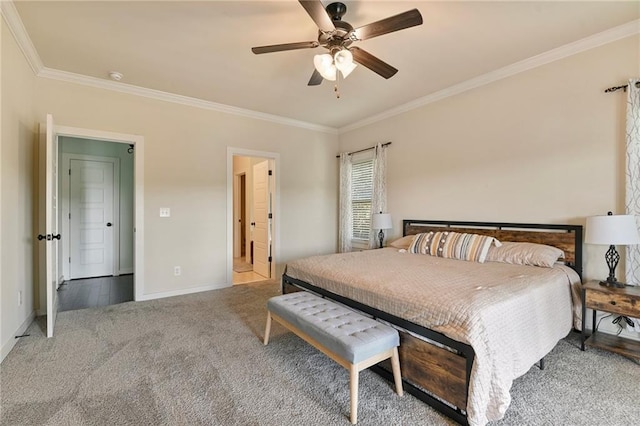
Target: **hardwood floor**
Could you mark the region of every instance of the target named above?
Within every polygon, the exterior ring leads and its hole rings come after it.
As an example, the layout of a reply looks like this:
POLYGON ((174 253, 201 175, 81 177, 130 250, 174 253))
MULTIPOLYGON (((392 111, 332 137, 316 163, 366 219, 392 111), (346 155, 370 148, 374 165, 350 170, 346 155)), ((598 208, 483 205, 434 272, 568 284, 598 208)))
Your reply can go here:
POLYGON ((133 274, 129 275, 122 275, 115 277, 103 277, 65 281, 58 290, 59 304, 58 312, 73 310, 98 307, 121 303, 129 301, 133 301, 133 274))
POLYGON ((269 279, 253 271, 253 266, 249 263, 246 262, 244 257, 240 257, 238 258, 234 258, 233 263, 234 266, 233 271, 232 283, 235 285, 238 284, 243 284, 260 281, 269 279))
POLYGON ((244 284, 259 281, 263 281, 269 279, 253 271, 245 272, 237 272, 233 271, 233 285, 240 284, 244 284))

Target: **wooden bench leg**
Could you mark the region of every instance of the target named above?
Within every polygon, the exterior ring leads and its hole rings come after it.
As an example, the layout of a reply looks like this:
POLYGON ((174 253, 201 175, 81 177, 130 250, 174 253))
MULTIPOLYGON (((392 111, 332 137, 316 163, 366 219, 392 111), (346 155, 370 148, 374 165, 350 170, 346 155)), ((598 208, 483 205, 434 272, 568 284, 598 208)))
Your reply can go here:
POLYGON ((350 365, 350 419, 351 423, 355 425, 357 422, 358 394, 359 371, 355 365, 350 365))
POLYGON ((399 360, 398 349, 399 348, 395 347, 392 354, 391 361, 394 378, 395 385, 397 394, 402 397, 403 391, 402 380, 399 360))
POLYGON ((264 345, 267 345, 269 340, 271 325, 271 315, 269 311, 267 313, 267 318, 265 331, 264 340, 264 345))

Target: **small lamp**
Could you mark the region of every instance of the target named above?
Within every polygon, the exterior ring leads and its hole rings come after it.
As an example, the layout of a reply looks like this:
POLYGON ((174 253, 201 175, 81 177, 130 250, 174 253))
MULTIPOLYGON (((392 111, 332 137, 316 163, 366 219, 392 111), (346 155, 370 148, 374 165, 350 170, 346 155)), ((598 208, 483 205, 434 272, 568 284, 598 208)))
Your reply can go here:
POLYGON ((615 276, 615 269, 619 261, 620 256, 614 245, 629 245, 640 244, 640 236, 638 232, 635 216, 631 215, 613 215, 611 211, 605 216, 595 216, 587 218, 586 225, 585 243, 590 244, 609 245, 605 257, 609 271, 609 275, 605 281, 601 281, 600 284, 611 287, 623 287, 626 285, 618 281, 615 276))
POLYGON ((392 229, 392 222, 391 215, 387 213, 380 213, 372 215, 372 229, 379 229, 378 237, 379 239, 379 248, 383 247, 384 234, 383 229, 392 229))

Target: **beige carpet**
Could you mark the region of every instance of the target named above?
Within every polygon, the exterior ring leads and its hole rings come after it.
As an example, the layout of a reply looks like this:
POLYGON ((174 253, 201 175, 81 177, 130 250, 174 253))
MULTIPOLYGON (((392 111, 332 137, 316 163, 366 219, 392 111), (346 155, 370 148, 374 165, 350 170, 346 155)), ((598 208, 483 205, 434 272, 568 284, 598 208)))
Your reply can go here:
MULTIPOLYGON (((349 391, 347 371, 275 323, 270 344, 264 348, 261 342, 266 314, 265 301, 280 291, 276 282, 261 282, 219 290, 146 302, 131 302, 98 309, 62 312, 57 316, 56 337, 49 339, 43 336, 40 322, 33 325, 0 366, 0 425, 348 425, 349 391)), ((580 352, 576 334, 560 342, 547 358, 547 368, 542 372, 535 366, 513 385, 511 406, 500 425, 635 425, 640 417, 640 366, 627 359, 596 350, 580 352)), ((398 398, 390 384, 369 371, 363 371, 360 383, 359 425, 449 425, 454 424, 409 394, 398 398)))

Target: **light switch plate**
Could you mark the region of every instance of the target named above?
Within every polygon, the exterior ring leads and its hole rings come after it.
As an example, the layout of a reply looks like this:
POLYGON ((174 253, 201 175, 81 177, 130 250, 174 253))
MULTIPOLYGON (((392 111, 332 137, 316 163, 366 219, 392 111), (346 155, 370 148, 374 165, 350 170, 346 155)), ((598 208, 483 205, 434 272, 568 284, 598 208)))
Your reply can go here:
POLYGON ((160 214, 159 212, 160 217, 170 217, 170 208, 160 208, 160 214))

